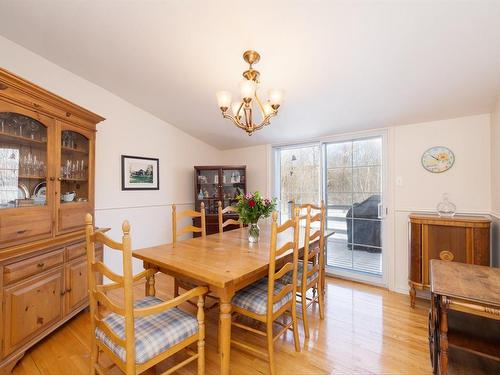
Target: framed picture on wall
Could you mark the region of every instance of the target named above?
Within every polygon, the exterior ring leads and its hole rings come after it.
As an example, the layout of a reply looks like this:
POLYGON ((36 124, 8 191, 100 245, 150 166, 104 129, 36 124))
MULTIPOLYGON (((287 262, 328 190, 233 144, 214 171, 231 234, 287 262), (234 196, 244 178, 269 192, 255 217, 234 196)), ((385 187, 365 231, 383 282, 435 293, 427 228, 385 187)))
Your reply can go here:
POLYGON ((121 172, 122 190, 159 190, 159 159, 155 158, 137 157, 138 156, 121 155, 121 172))

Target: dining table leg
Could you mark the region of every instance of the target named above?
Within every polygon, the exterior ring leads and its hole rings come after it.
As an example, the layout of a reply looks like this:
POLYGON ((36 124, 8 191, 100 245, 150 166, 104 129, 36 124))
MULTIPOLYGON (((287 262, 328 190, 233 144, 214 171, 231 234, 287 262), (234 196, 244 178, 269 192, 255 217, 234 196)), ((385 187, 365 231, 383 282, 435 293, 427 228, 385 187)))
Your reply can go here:
POLYGON ((232 298, 232 294, 225 290, 224 292, 219 294, 220 302, 220 307, 219 326, 220 330, 219 335, 220 354, 221 375, 230 375, 230 359, 231 337, 231 311, 232 307, 231 302, 232 298))

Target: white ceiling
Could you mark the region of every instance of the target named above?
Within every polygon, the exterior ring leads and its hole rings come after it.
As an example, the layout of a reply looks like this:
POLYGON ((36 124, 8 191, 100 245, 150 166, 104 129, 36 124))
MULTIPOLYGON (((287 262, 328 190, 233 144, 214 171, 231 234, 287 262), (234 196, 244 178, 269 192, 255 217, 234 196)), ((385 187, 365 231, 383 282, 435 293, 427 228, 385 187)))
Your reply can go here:
POLYGON ((473 0, 425 1, 345 1, 319 0, 301 1, 171 0, 167 1, 57 0, 0 0, 0 34, 65 68, 101 86, 187 132, 222 149, 256 144, 294 141, 343 132, 490 112, 500 91, 500 1, 473 0), (263 55, 256 67, 261 73, 262 93, 273 87, 285 89, 285 101, 279 115, 268 127, 251 137, 222 118, 216 104, 215 91, 228 88, 236 94, 242 71, 247 68, 241 56, 245 49, 255 49, 263 55))

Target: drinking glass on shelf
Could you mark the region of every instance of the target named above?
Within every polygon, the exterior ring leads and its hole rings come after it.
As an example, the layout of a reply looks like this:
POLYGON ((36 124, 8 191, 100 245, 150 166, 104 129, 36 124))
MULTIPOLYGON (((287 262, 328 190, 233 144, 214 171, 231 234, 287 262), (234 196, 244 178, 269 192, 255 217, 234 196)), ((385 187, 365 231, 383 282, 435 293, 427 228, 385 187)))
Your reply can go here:
POLYGON ((30 138, 33 140, 37 140, 39 137, 39 127, 37 123, 31 119, 29 128, 30 132, 30 138))
POLYGON ((7 120, 7 130, 6 128, 7 134, 13 135, 16 135, 16 120, 13 118, 11 118, 7 120))

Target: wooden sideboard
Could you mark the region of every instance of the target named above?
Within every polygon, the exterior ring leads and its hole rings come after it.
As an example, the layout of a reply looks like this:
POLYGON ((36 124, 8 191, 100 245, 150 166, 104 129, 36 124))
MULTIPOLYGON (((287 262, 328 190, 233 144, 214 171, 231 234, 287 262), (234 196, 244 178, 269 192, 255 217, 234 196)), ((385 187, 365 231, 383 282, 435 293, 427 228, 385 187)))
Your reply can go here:
POLYGON ((452 218, 446 218, 430 214, 409 214, 409 273, 410 303, 413 308, 415 304, 416 288, 428 289, 430 284, 429 275, 429 260, 438 259, 486 266, 490 265, 490 218, 485 216, 467 216, 457 215, 452 218))
MULTIPOLYGON (((0 339, 0 374, 8 373, 29 348, 87 306, 87 273, 84 225, 85 213, 94 213, 94 160, 96 124, 104 119, 7 71, 0 69, 0 297, 2 301, 0 339)), ((102 249, 98 252, 102 258, 102 249)))

